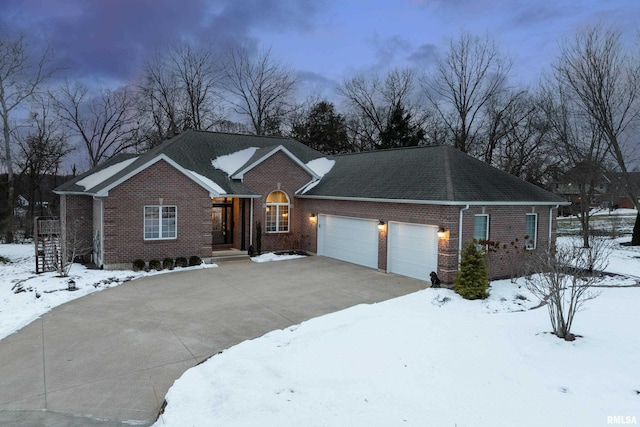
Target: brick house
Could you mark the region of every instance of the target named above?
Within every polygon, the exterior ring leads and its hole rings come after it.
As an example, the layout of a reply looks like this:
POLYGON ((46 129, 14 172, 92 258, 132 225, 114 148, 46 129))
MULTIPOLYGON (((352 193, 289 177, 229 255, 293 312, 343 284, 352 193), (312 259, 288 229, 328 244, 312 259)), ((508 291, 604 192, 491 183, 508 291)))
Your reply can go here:
POLYGON ((500 242, 503 249, 490 255, 490 271, 493 278, 506 277, 514 273, 521 251, 510 250, 515 244, 532 251, 555 240, 557 207, 566 204, 564 199, 470 157, 448 146, 427 146, 332 156, 326 156, 294 140, 286 138, 228 134, 189 130, 142 155, 120 155, 55 189, 61 200, 61 221, 65 242, 72 234, 92 243, 91 260, 101 268, 130 267, 133 260, 197 255, 207 262, 218 249, 245 251, 256 247, 260 227, 262 251, 301 250, 428 281, 430 271, 436 271, 444 283, 451 283, 457 270, 461 248, 475 238, 500 242))

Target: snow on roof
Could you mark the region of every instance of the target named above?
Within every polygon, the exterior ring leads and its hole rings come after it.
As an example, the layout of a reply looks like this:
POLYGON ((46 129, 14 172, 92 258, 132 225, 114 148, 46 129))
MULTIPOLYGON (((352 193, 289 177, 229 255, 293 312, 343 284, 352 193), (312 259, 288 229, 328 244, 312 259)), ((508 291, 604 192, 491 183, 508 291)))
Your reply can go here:
POLYGON ((138 157, 133 157, 105 168, 86 177, 78 181, 77 181, 76 185, 83 186, 85 190, 87 190, 96 186, 108 179, 122 170, 135 161, 138 157))
POLYGON ((317 175, 318 175, 320 179, 311 182, 299 192, 303 194, 307 192, 316 186, 320 181, 322 177, 326 174, 332 169, 335 164, 335 160, 330 160, 324 157, 309 161, 306 166, 310 169, 317 175))
POLYGON ((189 173, 198 180, 199 180, 203 183, 211 188, 219 194, 226 194, 226 191, 212 180, 191 170, 188 170, 189 173))
POLYGON ((258 149, 258 147, 251 147, 230 154, 218 157, 211 162, 212 166, 223 171, 230 176, 245 164, 246 164, 258 149))
POLYGON ((324 157, 309 161, 306 165, 309 168, 321 178, 332 169, 335 164, 335 160, 330 160, 324 157))

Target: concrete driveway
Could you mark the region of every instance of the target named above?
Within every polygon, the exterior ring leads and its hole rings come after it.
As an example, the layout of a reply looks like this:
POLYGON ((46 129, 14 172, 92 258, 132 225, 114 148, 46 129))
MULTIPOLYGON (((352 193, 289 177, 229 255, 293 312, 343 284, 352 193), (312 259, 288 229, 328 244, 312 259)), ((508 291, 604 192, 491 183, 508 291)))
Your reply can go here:
POLYGON ((213 355, 242 341, 316 317, 362 303, 374 303, 410 293, 424 288, 427 283, 325 258, 312 256, 301 259, 259 264, 248 261, 226 262, 215 268, 158 275, 133 281, 62 305, 16 333, 0 341, 0 425, 43 426, 102 426, 147 425, 154 422, 168 389, 185 371, 213 355))

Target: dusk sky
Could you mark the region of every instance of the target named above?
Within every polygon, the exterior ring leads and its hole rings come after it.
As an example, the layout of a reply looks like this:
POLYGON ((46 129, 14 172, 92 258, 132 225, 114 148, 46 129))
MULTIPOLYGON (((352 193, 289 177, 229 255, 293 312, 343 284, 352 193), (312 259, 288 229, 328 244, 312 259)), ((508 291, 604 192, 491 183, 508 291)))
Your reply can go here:
POLYGON ((446 49, 448 39, 466 31, 479 35, 488 34, 496 40, 503 51, 514 57, 513 83, 534 84, 542 69, 546 69, 557 53, 558 43, 582 26, 603 22, 617 26, 631 42, 636 37, 640 13, 640 1, 632 0, 287 0, 2 0, 0 34, 23 32, 27 37, 50 41, 65 76, 103 85, 113 85, 134 80, 144 57, 155 52, 169 40, 182 37, 215 47, 229 39, 271 48, 275 56, 297 71, 306 88, 316 89, 320 93, 328 93, 333 85, 358 72, 383 71, 393 67, 412 66, 425 70, 438 52, 446 49))

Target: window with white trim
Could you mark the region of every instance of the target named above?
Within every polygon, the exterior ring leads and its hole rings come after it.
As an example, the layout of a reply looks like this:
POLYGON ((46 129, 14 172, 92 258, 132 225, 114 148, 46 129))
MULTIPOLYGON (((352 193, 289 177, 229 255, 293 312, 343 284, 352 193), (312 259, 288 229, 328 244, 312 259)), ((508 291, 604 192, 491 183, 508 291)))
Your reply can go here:
POLYGON ((289 218, 290 204, 288 196, 283 192, 279 190, 271 192, 267 197, 265 210, 266 216, 266 221, 265 225, 266 232, 272 233, 285 232, 289 232, 289 218))
POLYGON ((144 206, 144 240, 175 239, 177 236, 177 206, 144 206))
POLYGON ((535 249, 537 242, 537 231, 538 213, 526 213, 525 238, 525 247, 528 249, 535 249))
POLYGON ((489 234, 489 214, 479 214, 475 215, 474 224, 474 239, 478 241, 488 240, 489 234))

